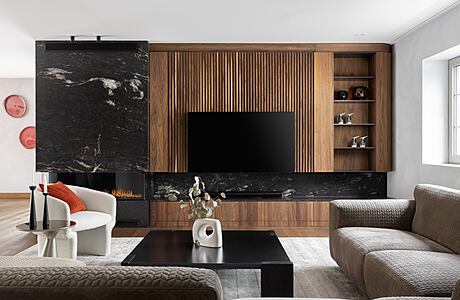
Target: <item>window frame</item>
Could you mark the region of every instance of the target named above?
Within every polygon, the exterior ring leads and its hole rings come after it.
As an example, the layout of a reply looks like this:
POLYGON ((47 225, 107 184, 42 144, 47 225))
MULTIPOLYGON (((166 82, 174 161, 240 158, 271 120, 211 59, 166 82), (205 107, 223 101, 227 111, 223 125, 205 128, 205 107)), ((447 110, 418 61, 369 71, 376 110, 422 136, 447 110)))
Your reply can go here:
POLYGON ((455 153, 459 153, 460 149, 457 149, 458 142, 457 139, 458 134, 457 131, 460 131, 460 126, 454 125, 458 123, 457 118, 460 118, 460 115, 456 114, 460 100, 455 101, 455 96, 460 97, 460 94, 456 95, 454 94, 457 89, 457 83, 460 82, 460 78, 457 78, 457 74, 454 73, 455 68, 460 67, 460 56, 448 60, 449 82, 449 122, 448 126, 449 130, 449 148, 448 159, 450 164, 460 164, 460 154, 455 153))

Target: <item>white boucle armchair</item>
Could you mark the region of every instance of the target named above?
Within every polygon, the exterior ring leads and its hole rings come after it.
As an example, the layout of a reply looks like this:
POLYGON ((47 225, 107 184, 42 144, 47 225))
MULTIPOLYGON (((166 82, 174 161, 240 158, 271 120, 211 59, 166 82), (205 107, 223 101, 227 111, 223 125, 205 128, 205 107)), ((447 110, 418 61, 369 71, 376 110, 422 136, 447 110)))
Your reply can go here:
MULTIPOLYGON (((77 253, 97 255, 106 255, 110 254, 111 244, 111 233, 116 221, 116 198, 112 195, 107 193, 76 186, 67 185, 84 203, 87 209, 86 211, 82 211, 71 214, 68 204, 61 200, 48 195, 48 204, 49 220, 66 220, 75 221, 76 225, 69 229, 63 230, 59 232, 56 238, 57 250, 57 256, 63 258, 69 258, 76 259, 77 253)), ((43 211, 44 197, 40 191, 36 191, 35 195, 37 211, 37 220, 43 220, 43 211)), ((42 253, 46 237, 38 232, 37 234, 39 255, 42 253)))

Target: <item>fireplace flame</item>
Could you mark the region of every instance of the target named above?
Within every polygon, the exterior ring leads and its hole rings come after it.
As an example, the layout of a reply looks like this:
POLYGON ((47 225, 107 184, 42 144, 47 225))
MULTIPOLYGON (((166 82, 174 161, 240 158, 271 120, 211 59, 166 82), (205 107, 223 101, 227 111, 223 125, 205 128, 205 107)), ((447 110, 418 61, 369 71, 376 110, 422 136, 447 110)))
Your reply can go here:
POLYGON ((114 196, 118 198, 143 198, 143 195, 141 194, 137 194, 130 190, 124 190, 120 188, 115 188, 117 189, 112 189, 110 193, 114 196))

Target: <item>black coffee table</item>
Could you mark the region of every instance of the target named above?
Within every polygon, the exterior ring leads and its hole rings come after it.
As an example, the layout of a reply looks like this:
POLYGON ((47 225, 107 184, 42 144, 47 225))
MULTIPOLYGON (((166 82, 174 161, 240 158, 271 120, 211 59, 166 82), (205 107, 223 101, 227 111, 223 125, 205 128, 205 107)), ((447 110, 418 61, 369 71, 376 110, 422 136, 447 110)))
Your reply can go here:
POLYGON ((293 297, 293 264, 290 260, 277 237, 273 231, 223 231, 223 248, 209 248, 196 246, 192 241, 191 231, 155 231, 150 232, 122 262, 122 266, 178 266, 214 269, 261 269, 261 297, 293 297))

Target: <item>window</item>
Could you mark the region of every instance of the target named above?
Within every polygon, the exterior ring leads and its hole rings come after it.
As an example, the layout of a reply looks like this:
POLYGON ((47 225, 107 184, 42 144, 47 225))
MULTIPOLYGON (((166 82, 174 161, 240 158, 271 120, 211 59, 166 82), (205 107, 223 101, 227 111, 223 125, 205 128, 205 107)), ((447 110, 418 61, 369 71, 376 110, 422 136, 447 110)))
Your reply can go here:
POLYGON ((460 57, 449 60, 449 163, 460 163, 460 57))

